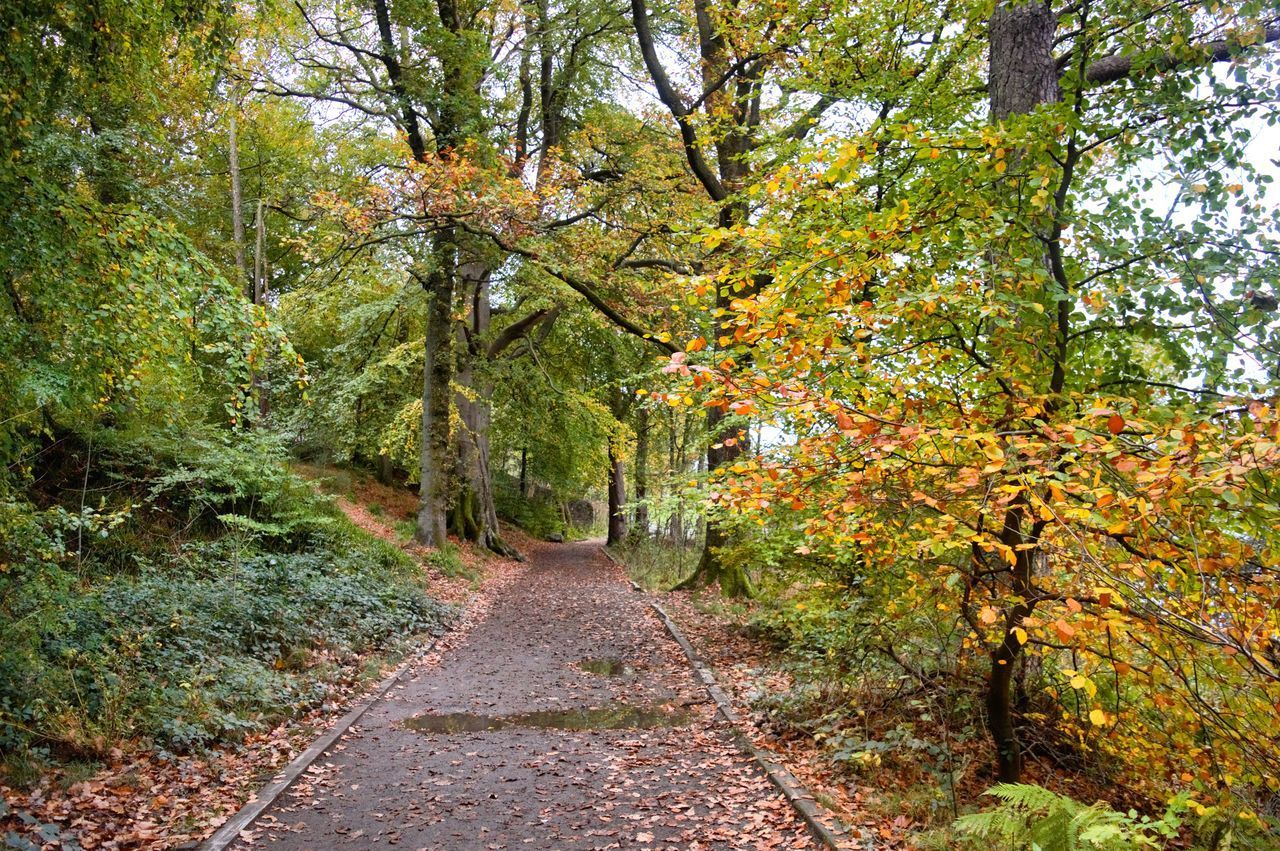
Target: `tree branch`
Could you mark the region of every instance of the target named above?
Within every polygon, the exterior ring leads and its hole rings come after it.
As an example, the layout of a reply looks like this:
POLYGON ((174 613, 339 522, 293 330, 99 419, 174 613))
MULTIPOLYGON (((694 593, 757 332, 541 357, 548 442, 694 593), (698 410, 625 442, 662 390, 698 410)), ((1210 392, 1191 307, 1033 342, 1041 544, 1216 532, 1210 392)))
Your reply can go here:
POLYGON ((633 22, 642 56, 660 98, 675 119, 679 128, 687 159, 694 174, 714 201, 719 202, 726 200, 730 196, 723 185, 707 164, 698 143, 695 129, 689 118, 690 113, 672 84, 658 56, 644 0, 631 0, 633 22))
POLYGON ((671 355, 679 349, 669 342, 660 340, 654 332, 644 328, 626 317, 601 297, 593 284, 555 266, 536 252, 504 239, 500 235, 474 226, 462 219, 456 223, 466 232, 488 239, 504 251, 524 258, 534 263, 581 295, 604 316, 621 329, 651 343, 671 355))
MULTIPOLYGON (((1205 60, 1215 63, 1229 61, 1248 48, 1280 41, 1280 23, 1273 23, 1266 26, 1261 39, 1253 44, 1243 46, 1238 40, 1222 39, 1202 44, 1203 55, 1196 57, 1177 56, 1171 53, 1165 53, 1140 66, 1142 70, 1169 71, 1205 60)), ((1127 54, 1115 54, 1097 60, 1085 67, 1084 81, 1096 85, 1108 84, 1128 78, 1135 72, 1135 56, 1127 54)))
POLYGON ((495 358, 513 343, 543 321, 554 314, 553 308, 542 308, 534 311, 526 316, 503 329, 488 346, 487 354, 490 359, 495 358))

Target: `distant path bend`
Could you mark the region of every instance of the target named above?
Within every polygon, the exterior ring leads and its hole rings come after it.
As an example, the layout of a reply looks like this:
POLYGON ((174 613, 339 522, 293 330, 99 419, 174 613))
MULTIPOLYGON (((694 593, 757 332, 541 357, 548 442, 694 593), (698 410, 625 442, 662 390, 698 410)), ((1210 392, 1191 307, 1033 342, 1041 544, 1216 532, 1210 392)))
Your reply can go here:
POLYGON ((465 634, 457 646, 408 674, 246 832, 235 849, 429 849, 433 851, 497 851, 503 849, 809 849, 817 847, 792 809, 735 745, 679 650, 648 606, 593 543, 533 545, 518 575, 492 599, 486 615, 465 634), (436 728, 498 727, 474 732, 424 732, 411 728, 422 715, 436 728), (620 729, 563 729, 543 725, 566 721, 572 724, 621 723, 620 729))

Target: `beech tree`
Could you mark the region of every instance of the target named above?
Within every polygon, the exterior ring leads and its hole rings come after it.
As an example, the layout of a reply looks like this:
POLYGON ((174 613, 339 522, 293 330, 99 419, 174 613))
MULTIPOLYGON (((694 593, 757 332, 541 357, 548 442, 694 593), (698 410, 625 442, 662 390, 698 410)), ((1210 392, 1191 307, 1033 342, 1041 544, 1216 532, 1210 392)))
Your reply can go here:
POLYGON ((999 4, 985 21, 975 6, 941 37, 952 49, 918 48, 917 74, 905 92, 866 77, 862 102, 882 105, 864 126, 846 125, 844 136, 820 134, 808 150, 747 190, 770 200, 758 219, 710 234, 757 258, 716 276, 716 286, 740 293, 728 306, 727 351, 706 359, 696 339, 672 363, 707 404, 746 414, 762 412, 798 438, 792 447, 725 467, 713 498, 767 524, 802 527, 800 554, 847 563, 886 609, 886 642, 893 645, 893 620, 928 605, 964 627, 961 665, 987 664, 985 714, 1003 781, 1022 775, 1019 716, 1032 710, 1036 687, 1079 695, 1063 723, 1083 738, 1169 773, 1189 753, 1204 786, 1267 785, 1278 755, 1258 738, 1276 706, 1274 486, 1276 449, 1273 292, 1277 219, 1263 196, 1272 177, 1251 165, 1247 126, 1275 122, 1274 18, 1262 7, 1212 11, 1086 3, 1056 10, 1041 3, 999 4), (1053 664, 1045 682, 1036 682, 1039 661, 1053 664), (1212 739, 1212 756, 1194 743, 1203 734, 1212 739), (1194 671, 1215 671, 1212 686, 1194 671))

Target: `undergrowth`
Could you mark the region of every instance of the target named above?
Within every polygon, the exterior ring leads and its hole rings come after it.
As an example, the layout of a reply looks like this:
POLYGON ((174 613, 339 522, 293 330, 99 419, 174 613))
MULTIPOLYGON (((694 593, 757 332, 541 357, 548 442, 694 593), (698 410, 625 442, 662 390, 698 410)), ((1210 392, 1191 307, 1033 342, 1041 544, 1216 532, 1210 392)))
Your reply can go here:
MULTIPOLYGON (((1184 794, 1167 802, 1149 799, 1120 783, 1126 768, 1064 736, 1052 722, 1052 706, 1042 697, 1021 716, 1020 735, 1028 748, 1027 783, 993 786, 989 735, 977 721, 983 717, 980 675, 955 659, 966 632, 962 626, 924 606, 889 622, 882 602, 864 594, 861 564, 822 564, 778 555, 777 548, 758 543, 759 597, 748 607, 711 594, 695 597, 694 605, 719 619, 737 623, 767 645, 781 677, 758 676, 747 694, 760 725, 783 741, 807 738, 823 752, 835 777, 859 790, 859 818, 891 826, 890 832, 919 848, 995 851, 1113 851, 1148 848, 1275 849, 1275 821, 1245 808, 1205 805, 1184 794)), ((664 540, 630 541, 616 551, 631 577, 649 590, 667 590, 691 568, 697 551, 684 555, 664 540)), ((1036 687, 1051 671, 1026 672, 1029 690, 1036 687)))
POLYGON ((354 674, 362 655, 394 648, 415 635, 440 632, 453 613, 427 595, 419 567, 401 550, 366 534, 284 468, 282 453, 265 439, 237 448, 215 440, 190 442, 180 455, 152 454, 145 462, 123 446, 101 451, 89 475, 72 461, 66 466, 102 496, 89 510, 72 514, 65 496, 42 509, 11 495, 0 499, 0 753, 8 783, 31 782, 47 761, 94 760, 117 748, 150 747, 179 752, 229 742, 324 702, 354 674))
POLYGON ((624 541, 623 545, 615 550, 625 565, 629 577, 648 591, 668 590, 691 573, 696 566, 701 553, 701 545, 697 542, 688 543, 683 548, 667 541, 653 538, 634 536, 624 541))

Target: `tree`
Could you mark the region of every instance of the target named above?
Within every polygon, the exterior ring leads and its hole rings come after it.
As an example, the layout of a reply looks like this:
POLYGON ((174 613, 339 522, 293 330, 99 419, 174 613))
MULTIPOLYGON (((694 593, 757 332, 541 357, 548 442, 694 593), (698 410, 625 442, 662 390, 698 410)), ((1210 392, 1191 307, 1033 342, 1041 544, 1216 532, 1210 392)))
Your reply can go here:
POLYGON ((867 76, 858 97, 883 106, 863 130, 815 142, 799 175, 784 164, 754 191, 770 202, 756 220, 715 236, 752 248, 757 260, 716 276, 716 285, 745 293, 730 306, 731 360, 680 355, 707 403, 742 412, 766 411, 798 439, 780 456, 742 459, 723 472, 718 498, 774 524, 802 523, 805 554, 854 561, 894 618, 928 605, 959 620, 969 634, 960 651, 986 657, 986 716, 1004 781, 1021 774, 1017 697, 1028 649, 1061 673, 1080 698, 1082 737, 1117 731, 1098 746, 1134 750, 1164 770, 1205 734, 1221 749, 1198 765, 1205 783, 1265 783, 1277 756, 1255 738, 1275 699, 1275 662, 1269 661, 1274 567, 1275 383, 1268 357, 1279 329, 1254 299, 1273 262, 1277 221, 1259 197, 1270 177, 1253 170, 1242 148, 1248 133, 1232 123, 1263 114, 1276 95, 1270 60, 1249 48, 1270 40, 1274 22, 1264 13, 1200 17, 1180 10, 1084 5, 1060 12, 1032 3, 997 6, 988 22, 948 32, 913 57, 915 92, 867 76), (1114 685, 1114 704, 1102 705, 1097 680, 1103 670, 1119 681, 1136 675, 1155 704, 1114 685), (989 85, 966 87, 963 70, 984 30, 989 85), (1136 27, 1166 34, 1166 41, 1136 49, 1127 34, 1136 27), (1206 687, 1196 669, 1213 669, 1230 687, 1206 687), (1216 62, 1232 62, 1231 78, 1213 72, 1216 62), (1161 168, 1170 192, 1156 189, 1161 168))
MULTIPOLYGON (((316 82, 299 83, 287 73, 272 73, 258 87, 273 94, 339 104, 393 125, 404 140, 413 163, 402 172, 391 162, 362 203, 366 213, 351 219, 355 251, 398 241, 411 256, 410 271, 428 293, 419 475, 423 496, 417 536, 426 543, 440 541, 450 520, 458 533, 506 553, 498 533, 489 464, 490 394, 485 361, 501 355, 512 340, 553 318, 553 304, 533 303, 525 316, 504 316, 510 324, 492 329, 491 293, 495 274, 532 262, 582 295, 608 318, 635 334, 649 333, 619 312, 588 278, 573 271, 578 262, 550 263, 543 248, 519 244, 525 235, 544 238, 580 225, 588 229, 618 195, 616 173, 589 165, 601 155, 588 147, 582 162, 567 154, 590 98, 608 78, 587 73, 609 67, 599 57, 620 28, 618 16, 576 4, 558 7, 530 3, 511 11, 442 3, 431 9, 394 9, 377 1, 362 12, 302 10, 310 38, 287 47, 296 66, 322 70, 316 82), (509 111, 487 109, 486 96, 514 79, 509 111), (536 153, 537 165, 529 185, 525 165, 536 153), (458 410, 460 429, 450 430, 451 410, 458 410), (581 204, 581 212, 560 213, 581 204)), ((341 201, 334 212, 352 209, 341 201)))

